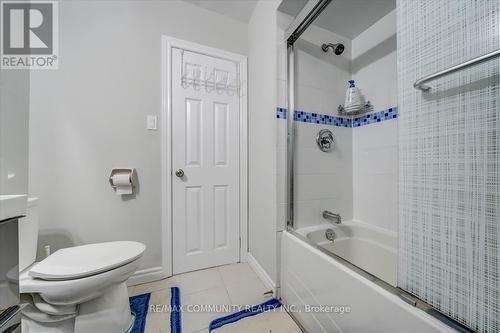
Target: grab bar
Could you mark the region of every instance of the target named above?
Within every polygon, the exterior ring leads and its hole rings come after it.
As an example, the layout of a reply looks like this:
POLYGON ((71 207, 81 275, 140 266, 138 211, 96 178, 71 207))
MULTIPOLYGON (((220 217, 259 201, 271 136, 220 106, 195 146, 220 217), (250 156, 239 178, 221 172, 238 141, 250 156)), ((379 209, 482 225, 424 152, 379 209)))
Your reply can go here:
POLYGON ((423 84, 427 82, 446 75, 455 72, 473 65, 475 65, 488 60, 492 58, 500 55, 500 49, 491 52, 477 57, 469 60, 457 65, 448 68, 430 75, 424 77, 416 81, 413 85, 415 89, 419 89, 425 92, 429 91, 431 88, 430 86, 423 84))

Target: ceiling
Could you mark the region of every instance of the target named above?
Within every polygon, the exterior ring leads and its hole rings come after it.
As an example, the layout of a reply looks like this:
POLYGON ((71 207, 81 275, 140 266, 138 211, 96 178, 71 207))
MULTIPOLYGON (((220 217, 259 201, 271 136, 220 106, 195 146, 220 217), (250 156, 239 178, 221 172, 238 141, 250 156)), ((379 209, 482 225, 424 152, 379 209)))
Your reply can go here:
POLYGON ((308 1, 309 0, 283 0, 278 8, 278 11, 282 12, 289 15, 293 17, 296 17, 303 8, 308 1))
POLYGON ((258 0, 183 0, 187 2, 232 18, 241 21, 245 22, 249 22, 250 18, 258 0))
MULTIPOLYGON (((396 8, 396 0, 333 0, 316 20, 313 24, 342 36, 353 39, 384 16, 396 8)), ((307 0, 286 0, 280 5, 279 10, 291 16, 295 17, 303 7, 307 0)))

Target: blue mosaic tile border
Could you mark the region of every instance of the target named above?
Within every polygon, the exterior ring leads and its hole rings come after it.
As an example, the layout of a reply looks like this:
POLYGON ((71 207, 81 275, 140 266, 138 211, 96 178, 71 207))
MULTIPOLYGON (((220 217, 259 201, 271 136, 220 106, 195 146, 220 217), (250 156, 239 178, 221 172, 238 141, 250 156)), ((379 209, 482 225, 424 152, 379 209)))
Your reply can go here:
MULTIPOLYGON (((387 120, 398 118, 398 112, 397 107, 393 107, 386 110, 376 112, 372 112, 367 114, 354 117, 343 117, 319 114, 302 111, 294 111, 294 121, 297 121, 309 123, 323 124, 341 127, 351 128, 358 127, 387 120)), ((278 107, 276 115, 277 119, 287 119, 287 109, 278 107)))
POLYGON ((357 127, 383 121, 385 120, 389 120, 398 118, 398 112, 397 107, 393 107, 386 110, 371 113, 357 117, 353 118, 352 127, 357 127))
POLYGON ((352 120, 349 118, 335 116, 318 114, 316 113, 311 113, 303 111, 294 111, 294 120, 296 121, 310 123, 323 124, 342 127, 352 127, 352 120))
POLYGON ((278 107, 277 110, 277 119, 287 119, 287 110, 286 108, 282 108, 278 107))

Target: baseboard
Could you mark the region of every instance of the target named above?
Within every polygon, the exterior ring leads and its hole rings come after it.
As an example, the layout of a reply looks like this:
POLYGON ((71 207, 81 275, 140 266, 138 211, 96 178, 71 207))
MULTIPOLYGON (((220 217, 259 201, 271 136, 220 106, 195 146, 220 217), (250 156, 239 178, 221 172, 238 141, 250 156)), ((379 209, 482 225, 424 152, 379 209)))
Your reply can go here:
POLYGON ((276 294, 276 285, 269 275, 252 255, 251 253, 248 253, 247 258, 248 263, 250 266, 262 281, 266 287, 273 291, 274 294, 276 294))
POLYGON ((131 286, 146 283, 157 281, 168 277, 168 274, 166 274, 161 266, 140 270, 138 271, 127 280, 127 286, 131 286))

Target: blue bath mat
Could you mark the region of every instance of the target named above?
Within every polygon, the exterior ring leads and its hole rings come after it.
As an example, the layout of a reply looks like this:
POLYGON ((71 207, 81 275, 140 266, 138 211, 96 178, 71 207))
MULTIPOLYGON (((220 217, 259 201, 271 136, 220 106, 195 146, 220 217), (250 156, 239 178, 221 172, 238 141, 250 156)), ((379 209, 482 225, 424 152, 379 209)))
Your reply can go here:
POLYGON ((261 304, 252 306, 251 308, 240 311, 214 320, 210 323, 209 328, 209 332, 215 329, 217 329, 225 325, 230 324, 250 316, 254 316, 264 312, 270 311, 281 307, 283 305, 277 299, 273 298, 261 304))
MULTIPOLYGON (((128 333, 145 333, 146 322, 151 294, 149 293, 140 295, 134 296, 129 298, 130 306, 131 310, 135 317, 134 324, 128 333)), ((179 287, 171 287, 170 314, 170 333, 181 333, 181 314, 180 291, 179 287)), ((166 322, 164 327, 168 327, 168 323, 166 322)))
POLYGON ((180 289, 177 287, 172 287, 171 290, 171 304, 170 323, 171 333, 181 333, 181 310, 180 293, 180 289))
POLYGON ((147 313, 148 313, 148 308, 151 294, 149 293, 135 296, 129 298, 130 306, 131 310, 135 317, 134 323, 132 327, 128 333, 144 333, 145 329, 147 313))

